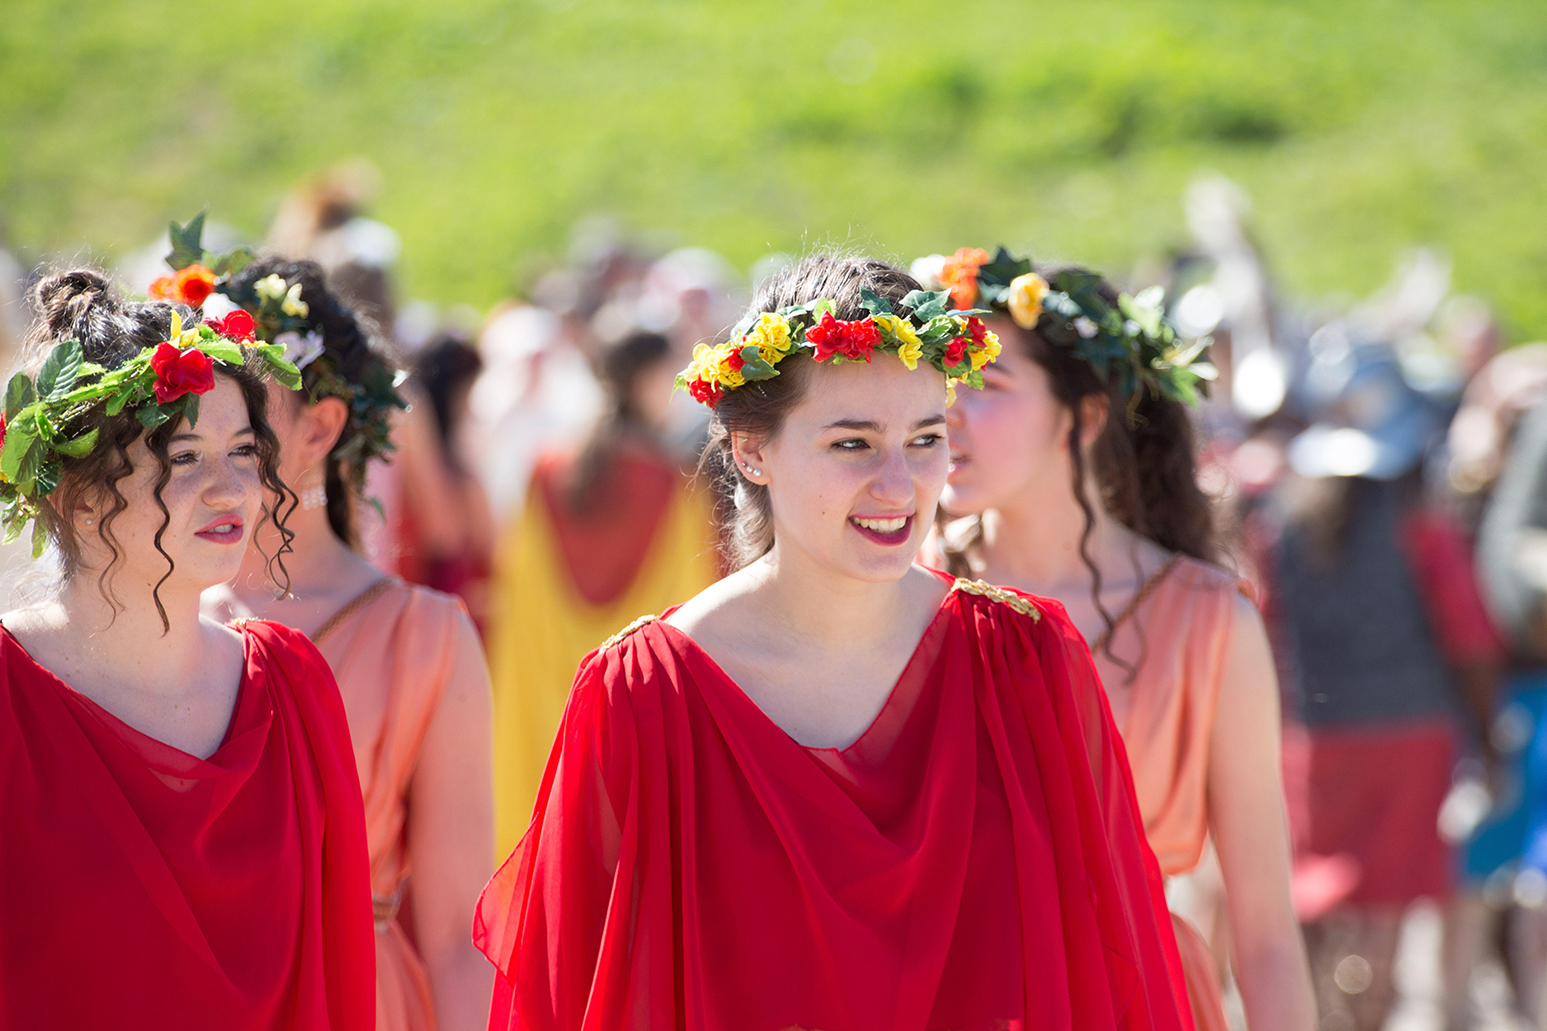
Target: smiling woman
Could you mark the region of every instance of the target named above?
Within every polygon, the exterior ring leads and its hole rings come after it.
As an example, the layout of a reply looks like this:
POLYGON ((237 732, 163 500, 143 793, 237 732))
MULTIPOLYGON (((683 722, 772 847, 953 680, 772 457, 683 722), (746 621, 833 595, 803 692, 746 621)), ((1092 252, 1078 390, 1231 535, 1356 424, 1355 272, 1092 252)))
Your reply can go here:
POLYGON ((64 576, 54 597, 0 619, 0 942, 0 1026, 155 1028, 368 1028, 373 1004, 371 921, 360 794, 342 704, 326 664, 302 635, 268 623, 225 626, 199 618, 200 591, 236 574, 255 526, 274 520, 282 553, 289 533, 264 496, 291 497, 276 473, 277 445, 265 417, 265 371, 294 382, 295 368, 249 338, 251 320, 200 324, 194 311, 176 304, 123 302, 99 273, 80 269, 47 277, 36 290, 41 320, 31 344, 40 359, 7 388, 0 489, 8 531, 36 520, 38 546, 58 549, 64 576), (115 957, 91 972, 91 991, 80 991, 80 956, 86 951, 115 957))
POLYGON ((731 343, 700 349, 682 383, 716 410, 707 465, 726 495, 722 509, 737 571, 660 619, 645 617, 588 657, 578 673, 527 836, 484 891, 474 934, 499 971, 491 1028, 650 1027, 701 1029, 1191 1028, 1174 943, 1115 730, 1082 641, 1057 604, 945 576, 912 564, 947 478, 945 420, 952 380, 973 384, 998 345, 973 316, 947 315, 945 294, 924 293, 906 273, 871 259, 813 256, 768 281, 731 343))

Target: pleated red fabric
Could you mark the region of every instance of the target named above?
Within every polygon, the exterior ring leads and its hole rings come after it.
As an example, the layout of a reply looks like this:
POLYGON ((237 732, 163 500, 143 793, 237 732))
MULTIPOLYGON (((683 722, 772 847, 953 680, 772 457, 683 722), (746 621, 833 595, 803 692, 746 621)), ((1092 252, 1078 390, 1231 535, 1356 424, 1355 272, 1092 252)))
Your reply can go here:
POLYGON ((214 754, 202 760, 136 731, 38 665, 9 634, 0 629, 0 1028, 266 1031, 295 1028, 364 1031, 374 1028, 374 937, 361 795, 343 706, 329 668, 303 634, 275 624, 255 621, 244 625, 246 668, 228 735, 214 754))
POLYGON ((663 622, 651 622, 588 657, 578 674, 527 836, 488 885, 475 920, 475 940, 499 968, 490 1028, 528 1030, 645 1028, 856 1031, 948 1029, 1191 1029, 1157 865, 1145 842, 1125 756, 1084 643, 1056 602, 999 592, 997 598, 957 582, 873 725, 847 750, 804 748, 773 723, 689 637, 663 622))

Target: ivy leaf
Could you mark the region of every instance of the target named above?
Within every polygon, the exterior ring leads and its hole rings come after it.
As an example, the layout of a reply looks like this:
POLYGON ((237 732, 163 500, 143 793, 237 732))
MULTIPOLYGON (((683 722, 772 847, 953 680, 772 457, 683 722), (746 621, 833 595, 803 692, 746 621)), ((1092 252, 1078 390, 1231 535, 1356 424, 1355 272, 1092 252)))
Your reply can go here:
POLYGON ((927 321, 945 314, 948 310, 949 294, 943 291, 934 291, 914 290, 902 299, 902 305, 913 310, 917 318, 927 321))
POLYGON ((31 379, 26 373, 17 373, 10 380, 6 392, 4 406, 4 413, 8 422, 14 420, 18 412, 33 402, 35 398, 34 387, 31 379))
POLYGON ((90 454, 95 447, 99 436, 99 431, 96 427, 86 433, 71 440, 55 444, 55 450, 64 455, 75 458, 83 458, 90 454))
POLYGON ((170 415, 161 404, 140 409, 135 415, 147 431, 153 430, 166 422, 170 419, 170 415))
POLYGON ((195 426, 199 417, 200 405, 200 396, 192 393, 184 394, 181 407, 182 414, 187 420, 190 428, 195 426))
POLYGON ((173 221, 169 223, 169 236, 172 250, 165 260, 171 268, 178 271, 200 262, 204 255, 201 239, 207 208, 197 215, 185 226, 173 221))
POLYGON ((284 358, 282 348, 273 344, 265 344, 254 348, 263 358, 271 374, 278 383, 290 390, 300 390, 303 384, 300 370, 292 363, 284 358))
POLYGON ((861 293, 861 304, 872 316, 879 315, 889 315, 894 314, 891 304, 868 287, 863 287, 861 293))
POLYGON ((219 256, 211 270, 218 276, 226 276, 233 275, 240 271, 255 258, 255 253, 252 248, 245 246, 239 246, 219 256))

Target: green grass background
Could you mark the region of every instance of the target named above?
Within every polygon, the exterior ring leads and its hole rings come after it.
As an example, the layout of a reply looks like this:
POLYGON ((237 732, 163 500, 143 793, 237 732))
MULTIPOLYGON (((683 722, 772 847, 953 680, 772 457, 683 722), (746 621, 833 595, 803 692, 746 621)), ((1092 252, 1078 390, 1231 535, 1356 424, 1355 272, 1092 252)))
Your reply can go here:
POLYGON ((644 0, 300 0, 198 5, 153 0, 7 0, 0 14, 0 225, 26 258, 119 254, 208 203, 213 217, 258 234, 288 186, 327 163, 363 154, 385 175, 374 213, 402 232, 408 293, 483 307, 506 293, 534 253, 559 253, 575 220, 593 211, 719 249, 744 268, 763 254, 832 241, 857 243, 896 257, 999 241, 1120 271, 1186 240, 1180 191, 1202 169, 1232 176, 1255 198, 1254 226, 1287 290, 1302 295, 1365 293, 1383 281, 1404 248, 1434 243, 1455 258, 1457 285, 1499 305, 1512 340, 1547 335, 1547 11, 1541 0, 1232 0, 1101 0, 986 3, 644 0), (834 76, 831 56, 870 46, 875 71, 858 84, 834 76))

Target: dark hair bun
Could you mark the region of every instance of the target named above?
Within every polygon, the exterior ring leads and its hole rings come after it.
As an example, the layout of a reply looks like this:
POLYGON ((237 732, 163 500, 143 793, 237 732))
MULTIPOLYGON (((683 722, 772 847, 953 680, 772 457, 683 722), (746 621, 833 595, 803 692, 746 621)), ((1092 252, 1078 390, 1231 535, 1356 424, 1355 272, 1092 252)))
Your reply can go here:
POLYGON ((76 335, 70 331, 85 321, 91 308, 104 300, 113 300, 113 286, 106 276, 95 270, 84 268, 75 268, 50 274, 38 283, 34 292, 38 308, 53 337, 76 335))

